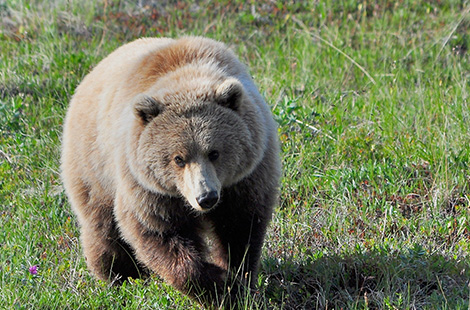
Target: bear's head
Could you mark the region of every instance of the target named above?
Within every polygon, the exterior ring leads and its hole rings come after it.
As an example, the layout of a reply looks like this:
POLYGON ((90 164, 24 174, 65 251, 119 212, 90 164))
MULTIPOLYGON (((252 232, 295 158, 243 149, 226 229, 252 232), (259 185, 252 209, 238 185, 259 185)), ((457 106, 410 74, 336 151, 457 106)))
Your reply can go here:
POLYGON ((138 178, 147 189, 163 194, 184 198, 195 210, 205 212, 216 206, 221 197, 222 189, 235 184, 251 173, 262 157, 263 147, 260 138, 263 134, 263 127, 258 119, 260 113, 247 94, 241 82, 237 78, 213 79, 203 76, 188 82, 186 78, 180 83, 173 78, 169 87, 165 87, 165 81, 161 82, 154 92, 149 91, 136 97, 133 107, 140 133, 135 148, 134 163, 140 172, 138 178))

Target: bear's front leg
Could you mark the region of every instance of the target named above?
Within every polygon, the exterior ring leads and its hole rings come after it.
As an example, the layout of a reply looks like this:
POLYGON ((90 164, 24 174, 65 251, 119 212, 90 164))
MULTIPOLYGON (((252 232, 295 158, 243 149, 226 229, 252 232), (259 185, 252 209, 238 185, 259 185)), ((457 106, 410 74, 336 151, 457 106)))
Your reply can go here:
POLYGON ((122 197, 117 199, 115 214, 123 237, 132 247, 138 260, 177 289, 207 306, 217 305, 223 303, 224 288, 226 274, 225 270, 205 260, 205 244, 198 231, 199 227, 199 222, 176 222, 171 228, 164 231, 159 231, 149 228, 146 224, 142 223, 142 219, 124 205, 122 197))
POLYGON ((269 182, 262 182, 264 188, 257 188, 256 182, 263 179, 255 173, 252 177, 246 179, 237 185, 225 190, 223 194, 223 199, 216 209, 210 212, 207 216, 214 225, 214 232, 218 240, 218 245, 215 249, 214 258, 217 264, 222 267, 228 269, 233 273, 237 274, 240 280, 246 285, 253 288, 256 283, 256 278, 260 261, 261 252, 267 228, 271 218, 276 195, 275 185, 270 185, 269 182))
POLYGON ((269 220, 255 213, 238 214, 227 212, 218 212, 214 211, 211 215, 215 223, 214 231, 218 238, 218 242, 217 246, 214 250, 214 259, 218 266, 229 269, 232 274, 237 276, 245 286, 253 288, 256 283, 256 279, 265 233, 269 220))

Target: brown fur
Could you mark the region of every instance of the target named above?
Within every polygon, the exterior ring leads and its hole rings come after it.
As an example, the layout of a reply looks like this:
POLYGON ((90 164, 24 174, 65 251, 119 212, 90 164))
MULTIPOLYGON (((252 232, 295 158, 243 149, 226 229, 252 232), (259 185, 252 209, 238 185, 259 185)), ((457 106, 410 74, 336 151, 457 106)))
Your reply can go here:
POLYGON ((65 119, 62 158, 62 175, 67 194, 81 227, 81 239, 89 268, 99 279, 123 279, 145 275, 148 270, 155 272, 175 287, 207 305, 217 305, 229 285, 232 300, 238 289, 235 281, 237 272, 254 276, 257 271, 264 237, 278 193, 280 165, 276 128, 269 109, 243 66, 223 44, 204 38, 188 37, 179 40, 163 39, 141 39, 119 48, 100 63, 83 81, 76 90, 65 119), (206 244, 209 235, 211 247, 206 244))

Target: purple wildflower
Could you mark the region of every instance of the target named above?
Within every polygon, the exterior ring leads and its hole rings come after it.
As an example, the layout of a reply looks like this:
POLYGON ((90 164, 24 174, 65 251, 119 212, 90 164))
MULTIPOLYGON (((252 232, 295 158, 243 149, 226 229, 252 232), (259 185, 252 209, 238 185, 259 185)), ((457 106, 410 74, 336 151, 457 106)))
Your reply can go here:
POLYGON ((29 274, 36 275, 38 272, 38 266, 36 265, 32 265, 34 266, 30 266, 28 269, 28 271, 31 273, 29 274))

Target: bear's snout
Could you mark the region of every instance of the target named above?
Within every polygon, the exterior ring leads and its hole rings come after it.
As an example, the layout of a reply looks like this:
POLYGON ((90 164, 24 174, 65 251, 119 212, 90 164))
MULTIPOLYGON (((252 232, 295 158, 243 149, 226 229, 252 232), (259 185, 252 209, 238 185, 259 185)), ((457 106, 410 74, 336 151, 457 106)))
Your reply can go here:
POLYGON ((217 204, 219 200, 222 185, 218 178, 217 173, 214 167, 210 162, 203 160, 187 163, 184 169, 181 192, 192 207, 196 210, 204 212, 209 210, 217 204))
POLYGON ((212 208, 218 203, 219 197, 217 191, 209 191, 211 192, 206 192, 196 198, 197 202, 202 209, 207 210, 211 209, 212 208))

